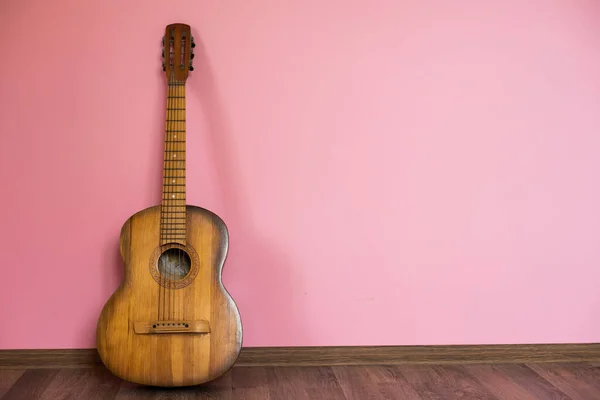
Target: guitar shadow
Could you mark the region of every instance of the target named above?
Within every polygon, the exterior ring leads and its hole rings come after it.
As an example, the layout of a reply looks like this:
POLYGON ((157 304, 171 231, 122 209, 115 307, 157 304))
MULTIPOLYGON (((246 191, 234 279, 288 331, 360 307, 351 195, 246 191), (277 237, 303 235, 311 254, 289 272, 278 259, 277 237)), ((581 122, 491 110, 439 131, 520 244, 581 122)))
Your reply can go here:
MULTIPOLYGON (((236 182, 240 182, 243 176, 235 161, 235 151, 231 143, 233 134, 229 125, 209 59, 199 35, 195 34, 194 65, 193 75, 188 81, 188 99, 198 100, 204 116, 208 133, 204 136, 214 164, 211 167, 222 204, 221 215, 228 227, 230 238, 229 254, 223 272, 223 282, 240 309, 244 335, 244 347, 281 346, 301 346, 307 342, 306 332, 303 328, 304 313, 301 308, 304 293, 298 279, 294 278, 289 259, 261 237, 259 227, 254 225, 251 219, 252 211, 244 200, 236 182)), ((194 149, 188 149, 188 154, 194 154, 194 149)))

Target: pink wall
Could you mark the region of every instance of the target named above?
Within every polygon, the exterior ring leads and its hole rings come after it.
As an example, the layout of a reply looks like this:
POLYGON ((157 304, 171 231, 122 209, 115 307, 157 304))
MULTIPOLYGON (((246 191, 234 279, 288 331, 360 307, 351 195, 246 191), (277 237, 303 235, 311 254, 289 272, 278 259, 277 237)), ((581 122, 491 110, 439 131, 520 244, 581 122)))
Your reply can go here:
POLYGON ((600 9, 596 0, 451 2, 314 0, 290 2, 256 1, 4 1, 0 18, 0 128, 1 234, 0 348, 93 348, 97 314, 122 277, 117 245, 120 226, 132 213, 160 202, 165 82, 160 70, 160 39, 166 23, 189 22, 199 43, 195 69, 188 82, 189 202, 212 209, 225 219, 231 232, 231 251, 223 279, 242 310, 246 346, 432 344, 600 341, 600 9))

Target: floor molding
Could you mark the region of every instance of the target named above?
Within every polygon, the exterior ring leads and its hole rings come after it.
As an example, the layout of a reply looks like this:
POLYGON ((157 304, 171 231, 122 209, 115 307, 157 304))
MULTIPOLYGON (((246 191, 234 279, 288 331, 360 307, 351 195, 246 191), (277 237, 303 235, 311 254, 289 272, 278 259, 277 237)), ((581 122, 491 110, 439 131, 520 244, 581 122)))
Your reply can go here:
MULTIPOLYGON (((244 347, 235 366, 322 366, 347 365, 436 364, 495 363, 577 362, 600 362, 600 343, 580 344, 523 344, 501 345, 455 345, 433 346, 342 346, 320 347, 244 347)), ((96 349, 41 349, 37 350, 0 350, 0 369, 43 368, 75 368, 92 367, 101 363, 96 349)))

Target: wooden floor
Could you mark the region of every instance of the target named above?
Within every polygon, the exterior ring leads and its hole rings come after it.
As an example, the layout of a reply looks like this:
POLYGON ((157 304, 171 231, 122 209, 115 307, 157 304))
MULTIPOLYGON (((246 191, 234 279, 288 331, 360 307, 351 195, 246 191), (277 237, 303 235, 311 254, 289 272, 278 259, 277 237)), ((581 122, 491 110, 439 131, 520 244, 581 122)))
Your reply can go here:
POLYGON ((438 365, 311 367, 294 368, 290 367, 236 367, 223 377, 203 388, 165 389, 141 387, 121 381, 101 367, 84 369, 52 369, 0 370, 0 400, 71 399, 236 399, 280 399, 284 400, 307 399, 361 399, 519 399, 576 399, 589 400, 600 399, 600 363, 572 363, 568 364, 548 364, 438 365))

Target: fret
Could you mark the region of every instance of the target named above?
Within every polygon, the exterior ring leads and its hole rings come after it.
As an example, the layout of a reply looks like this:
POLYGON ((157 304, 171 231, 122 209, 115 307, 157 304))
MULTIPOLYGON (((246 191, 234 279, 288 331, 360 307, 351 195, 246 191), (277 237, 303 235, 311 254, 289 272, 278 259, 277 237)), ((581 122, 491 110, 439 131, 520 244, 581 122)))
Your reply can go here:
POLYGON ((185 99, 185 96, 168 96, 167 98, 169 99, 178 98, 185 99))
POLYGON ((169 123, 170 122, 183 122, 187 121, 185 119, 181 120, 179 119, 175 120, 171 119, 169 119, 165 122, 169 123))
POLYGON ((166 130, 167 133, 174 133, 183 132, 187 132, 184 130, 166 130))
POLYGON ((186 108, 167 108, 167 111, 182 111, 186 110, 186 108))

